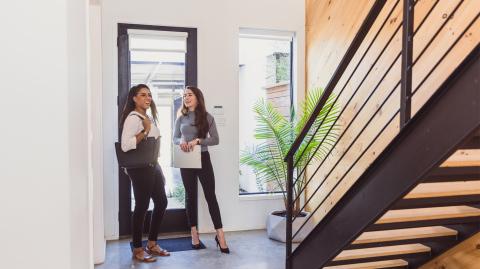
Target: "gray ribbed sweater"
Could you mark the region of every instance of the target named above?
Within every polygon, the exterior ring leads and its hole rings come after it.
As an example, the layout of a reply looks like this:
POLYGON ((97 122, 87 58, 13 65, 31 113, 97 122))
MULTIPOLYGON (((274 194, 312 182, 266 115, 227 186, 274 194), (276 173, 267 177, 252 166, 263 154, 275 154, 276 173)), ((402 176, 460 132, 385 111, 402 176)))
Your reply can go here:
MULTIPOLYGON (((173 140, 174 144, 178 145, 182 142, 188 142, 198 137, 198 132, 197 127, 192 125, 195 123, 195 112, 189 111, 186 116, 182 115, 176 119, 175 123, 175 127, 173 136, 173 140)), ((211 114, 207 113, 207 121, 209 125, 209 135, 205 138, 201 139, 201 152, 208 151, 208 146, 219 145, 219 138, 217 129, 216 124, 214 118, 211 114)))

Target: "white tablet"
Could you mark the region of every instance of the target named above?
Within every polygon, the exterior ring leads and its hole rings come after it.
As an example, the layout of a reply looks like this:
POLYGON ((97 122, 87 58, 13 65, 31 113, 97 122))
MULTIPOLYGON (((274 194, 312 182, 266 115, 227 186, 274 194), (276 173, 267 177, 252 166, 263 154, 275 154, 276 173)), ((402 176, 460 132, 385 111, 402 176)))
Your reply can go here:
POLYGON ((174 150, 173 155, 173 166, 176 168, 202 168, 201 163, 201 147, 197 145, 193 147, 193 151, 187 152, 182 151, 182 150, 179 145, 173 145, 174 150))

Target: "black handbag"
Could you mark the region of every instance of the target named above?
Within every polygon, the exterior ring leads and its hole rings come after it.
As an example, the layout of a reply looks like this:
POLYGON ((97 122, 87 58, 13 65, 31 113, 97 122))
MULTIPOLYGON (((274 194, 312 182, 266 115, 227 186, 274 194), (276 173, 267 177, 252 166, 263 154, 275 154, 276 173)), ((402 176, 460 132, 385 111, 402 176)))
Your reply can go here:
POLYGON ((156 165, 158 159, 160 146, 160 137, 156 138, 152 137, 147 137, 147 139, 143 140, 137 145, 136 149, 131 150, 124 152, 121 148, 121 142, 115 142, 115 148, 118 162, 120 167, 127 168, 139 168, 156 165))

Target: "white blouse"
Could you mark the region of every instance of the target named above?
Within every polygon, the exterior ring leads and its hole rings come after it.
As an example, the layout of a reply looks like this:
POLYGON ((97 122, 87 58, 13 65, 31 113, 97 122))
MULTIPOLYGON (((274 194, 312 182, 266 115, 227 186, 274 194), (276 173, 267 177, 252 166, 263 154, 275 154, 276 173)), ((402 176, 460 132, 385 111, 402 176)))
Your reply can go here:
MULTIPOLYGON (((139 115, 142 119, 146 117, 135 111, 131 111, 127 117, 124 123, 121 138, 121 147, 124 152, 134 149, 136 149, 136 135, 140 133, 144 128, 141 119, 135 115, 139 115)), ((153 118, 149 117, 152 123, 150 132, 148 133, 148 137, 152 137, 156 138, 160 137, 160 132, 158 128, 154 123, 153 118)))

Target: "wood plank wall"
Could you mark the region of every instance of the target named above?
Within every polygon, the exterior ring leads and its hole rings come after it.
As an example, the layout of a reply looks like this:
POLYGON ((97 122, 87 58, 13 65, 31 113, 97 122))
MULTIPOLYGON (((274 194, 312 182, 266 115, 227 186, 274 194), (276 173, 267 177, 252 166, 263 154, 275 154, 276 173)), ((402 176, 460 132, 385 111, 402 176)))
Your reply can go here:
MULTIPOLYGON (((315 222, 319 222, 399 132, 400 85, 396 86, 400 79, 401 57, 397 57, 401 50, 401 41, 402 1, 388 0, 368 35, 334 91, 341 108, 345 110, 339 120, 340 128, 338 135, 344 134, 337 146, 319 169, 306 191, 306 199, 311 199, 306 208, 311 213, 322 201, 326 200, 314 215, 315 222), (347 80, 384 21, 384 26, 347 84, 347 80), (337 188, 332 188, 343 178, 337 188), (316 190, 323 181, 322 188, 316 190), (385 46, 385 52, 380 53, 385 46), (351 121, 351 126, 345 130, 351 121), (343 87, 343 94, 339 94, 343 87), (352 165, 358 159, 357 164, 352 165)), ((414 27, 418 30, 414 39, 414 60, 418 58, 422 50, 426 49, 413 68, 413 88, 417 88, 421 82, 459 36, 459 41, 419 88, 412 101, 412 109, 414 115, 448 76, 480 41, 480 0, 418 0, 415 9, 414 27), (443 23, 444 27, 427 48, 429 42, 443 23), (420 28, 417 27, 431 10, 431 12, 420 28), (471 21, 475 22, 464 33, 463 31, 471 21), (460 2, 453 18, 449 17, 460 2)), ((306 73, 308 89, 316 87, 325 87, 374 1, 370 0, 306 0, 306 73)), ((308 176, 313 175, 318 165, 314 164, 307 171, 308 176)))

